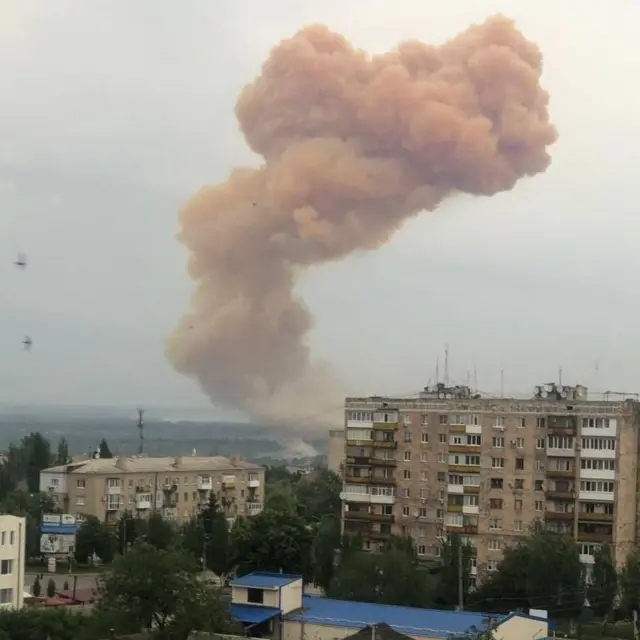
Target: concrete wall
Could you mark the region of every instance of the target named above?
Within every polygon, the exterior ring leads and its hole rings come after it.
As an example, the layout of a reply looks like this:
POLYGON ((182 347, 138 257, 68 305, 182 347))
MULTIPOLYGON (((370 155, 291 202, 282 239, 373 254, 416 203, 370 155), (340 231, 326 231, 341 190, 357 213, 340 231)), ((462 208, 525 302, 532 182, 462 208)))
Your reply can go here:
POLYGON ((263 603, 248 602, 248 588, 244 587, 240 587, 232 586, 232 603, 237 604, 249 604, 257 606, 262 606, 280 608, 279 589, 262 589, 263 593, 263 603))
POLYGON ((342 473, 342 468, 345 458, 345 432, 343 428, 339 430, 329 430, 329 436, 328 459, 328 466, 329 470, 341 475, 342 473))
POLYGON ((11 573, 4 575, 0 575, 0 590, 11 589, 11 602, 0 604, 0 609, 14 608, 18 609, 23 607, 24 584, 26 519, 8 515, 0 515, 0 560, 11 560, 11 573))
POLYGON ((280 591, 280 606, 283 616, 290 612, 301 608, 302 604, 303 588, 303 580, 300 579, 283 586, 280 591))

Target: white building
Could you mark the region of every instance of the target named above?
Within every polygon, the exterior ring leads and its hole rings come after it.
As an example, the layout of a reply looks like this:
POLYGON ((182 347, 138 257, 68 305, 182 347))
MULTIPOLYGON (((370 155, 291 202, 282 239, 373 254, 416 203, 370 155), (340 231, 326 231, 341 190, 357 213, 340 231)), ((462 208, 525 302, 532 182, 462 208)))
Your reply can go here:
POLYGON ((494 629, 494 638, 502 640, 541 640, 548 637, 550 624, 546 618, 518 613, 489 615, 480 613, 445 611, 337 600, 303 595, 303 585, 301 576, 255 571, 232 582, 232 600, 230 611, 232 618, 243 623, 249 632, 256 635, 272 635, 283 640, 337 640, 349 637, 360 629, 385 623, 395 630, 417 640, 438 640, 442 638, 465 637, 473 628, 482 629, 489 623, 494 629))
POLYGON ((23 605, 25 561, 26 519, 16 516, 0 514, 0 609, 14 608, 19 610, 23 605))

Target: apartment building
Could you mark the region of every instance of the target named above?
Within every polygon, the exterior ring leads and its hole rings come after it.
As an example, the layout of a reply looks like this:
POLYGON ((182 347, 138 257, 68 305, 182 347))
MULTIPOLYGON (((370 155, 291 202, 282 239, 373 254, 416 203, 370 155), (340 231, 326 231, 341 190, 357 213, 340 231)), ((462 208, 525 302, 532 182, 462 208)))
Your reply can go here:
POLYGON ((333 429, 328 432, 329 437, 328 458, 328 469, 333 472, 341 475, 343 473, 343 469, 345 458, 345 433, 344 429, 333 429))
POLYGON ((411 399, 374 397, 345 399, 345 458, 343 499, 343 530, 363 537, 365 547, 374 550, 393 534, 408 534, 414 538, 419 556, 438 555, 441 537, 452 531, 462 534, 475 550, 472 574, 496 569, 505 547, 526 533, 533 520, 540 520, 551 530, 572 535, 580 547, 581 561, 591 565, 596 547, 604 542, 612 545, 618 565, 640 539, 637 515, 638 432, 640 412, 638 401, 611 394, 598 400, 590 399, 587 388, 552 385, 537 386, 532 397, 524 400, 482 397, 464 386, 450 387, 440 384, 411 399))
POLYGON ((24 589, 26 522, 25 518, 10 515, 0 514, 0 609, 19 609, 23 607, 24 589))
POLYGON ((43 470, 40 475, 40 490, 49 494, 64 512, 78 516, 93 515, 108 523, 117 522, 126 509, 142 517, 156 511, 164 517, 180 521, 188 520, 205 505, 212 491, 216 494, 230 522, 238 516, 250 516, 261 512, 263 508, 265 469, 234 456, 227 458, 218 456, 210 457, 183 456, 173 457, 157 457, 135 456, 104 459, 90 459, 43 470))

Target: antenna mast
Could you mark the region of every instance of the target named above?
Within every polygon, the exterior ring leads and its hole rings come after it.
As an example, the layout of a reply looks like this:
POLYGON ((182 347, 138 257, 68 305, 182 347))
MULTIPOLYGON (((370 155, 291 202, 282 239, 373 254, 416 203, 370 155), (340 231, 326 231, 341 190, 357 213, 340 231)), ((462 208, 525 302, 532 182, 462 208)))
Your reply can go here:
POLYGON ((445 358, 444 383, 447 385, 449 384, 449 377, 448 360, 449 348, 449 344, 445 344, 445 350, 444 348, 445 358))
POLYGON ((144 422, 143 417, 144 413, 144 409, 138 407, 137 411, 138 415, 137 425, 136 425, 139 431, 139 441, 138 454, 141 455, 144 450, 144 422))

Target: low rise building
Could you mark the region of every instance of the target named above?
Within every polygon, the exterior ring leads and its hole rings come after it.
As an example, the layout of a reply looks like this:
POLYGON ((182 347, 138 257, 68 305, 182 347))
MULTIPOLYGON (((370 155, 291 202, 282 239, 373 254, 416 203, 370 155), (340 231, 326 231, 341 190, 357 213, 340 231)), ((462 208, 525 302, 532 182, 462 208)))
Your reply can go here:
POLYGON ((161 457, 133 456, 84 460, 43 470, 40 475, 40 491, 47 493, 65 513, 80 516, 93 515, 106 522, 117 522, 126 509, 142 517, 156 511, 164 517, 180 521, 188 520, 205 505, 211 492, 215 493, 230 522, 238 516, 252 516, 262 511, 264 499, 265 468, 233 456, 229 458, 219 456, 203 457, 189 456, 161 457))
POLYGON ((550 624, 546 618, 518 613, 490 615, 486 614, 435 610, 347 601, 304 595, 302 576, 255 571, 232 582, 231 617, 244 624, 250 634, 259 636, 272 634, 282 640, 341 640, 366 627, 374 629, 383 624, 416 640, 438 640, 442 638, 465 637, 474 629, 481 630, 490 627, 494 629, 494 636, 503 640, 542 639, 548 637, 550 624))
POLYGON ((0 513, 0 609, 21 609, 24 601, 24 583, 25 561, 26 522, 25 518, 0 513))

